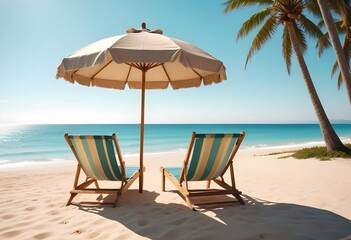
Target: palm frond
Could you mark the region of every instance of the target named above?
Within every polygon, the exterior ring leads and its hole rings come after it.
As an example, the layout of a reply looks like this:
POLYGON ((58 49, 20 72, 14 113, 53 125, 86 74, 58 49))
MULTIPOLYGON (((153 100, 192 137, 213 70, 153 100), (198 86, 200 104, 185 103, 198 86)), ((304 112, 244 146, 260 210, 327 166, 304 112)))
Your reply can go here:
POLYGON ((335 61, 334 65, 333 65, 331 73, 331 77, 333 77, 339 68, 337 61, 335 61))
POLYGON ((318 3, 316 0, 308 0, 310 1, 306 1, 304 7, 305 5, 305 7, 309 13, 310 13, 314 16, 318 18, 322 18, 322 17, 318 3))
POLYGON ((298 20, 300 24, 305 31, 304 32, 308 34, 310 37, 318 39, 323 36, 323 33, 318 26, 315 25, 312 21, 307 18, 302 14, 301 14, 298 20))
POLYGON ((332 0, 334 1, 329 1, 330 6, 335 12, 341 16, 345 15, 345 16, 349 14, 348 11, 348 5, 350 5, 349 0, 347 4, 345 0, 332 0))
POLYGON ((338 20, 340 21, 335 21, 335 23, 336 29, 338 33, 345 33, 346 31, 345 27, 342 25, 344 24, 343 20, 338 20))
POLYGON ((345 33, 349 34, 349 31, 351 23, 351 5, 350 7, 351 2, 348 0, 328 0, 328 5, 333 12, 337 14, 340 18, 339 20, 334 20, 334 21, 337 26, 337 31, 340 33, 345 33))
POLYGON ((268 6, 273 4, 274 0, 230 0, 224 3, 225 7, 226 6, 224 11, 225 13, 241 8, 246 7, 250 7, 255 5, 262 6, 268 6))
POLYGON ((307 48, 307 44, 305 36, 303 31, 296 23, 295 21, 293 24, 293 25, 299 45, 301 49, 302 54, 304 54, 306 52, 307 48))
MULTIPOLYGON (((345 56, 347 62, 348 62, 350 68, 351 52, 351 43, 345 36, 344 41, 343 48, 343 52, 345 56)), ((339 66, 336 60, 332 68, 331 75, 331 79, 334 76, 339 69, 339 66)), ((338 81, 338 88, 339 90, 343 82, 343 80, 341 72, 339 70, 338 81)))
POLYGON ((324 26, 325 25, 324 22, 323 18, 321 18, 318 23, 317 25, 319 26, 317 27, 321 27, 320 28, 324 26))
POLYGON ((340 8, 343 4, 341 3, 345 0, 328 0, 327 3, 328 3, 328 7, 333 11, 337 13, 340 13, 340 8))
POLYGON ((337 87, 338 85, 338 89, 339 91, 341 86, 343 82, 342 76, 340 71, 338 78, 338 82, 337 85, 338 83, 337 87))
POLYGON ((274 34, 277 27, 276 19, 274 15, 271 16, 271 17, 267 19, 267 20, 259 31, 256 35, 253 41, 251 46, 246 60, 245 67, 246 68, 248 62, 256 51, 260 50, 261 48, 272 36, 274 34))
MULTIPOLYGON (((307 2, 306 0, 304 5, 308 12, 312 14, 312 15, 316 17, 321 18, 322 16, 317 0, 308 0, 307 2)), ((335 13, 339 14, 340 12, 340 7, 342 7, 345 5, 344 0, 328 0, 327 3, 328 3, 328 7, 335 13)))
POLYGON ((282 49, 283 55, 286 65, 288 73, 288 75, 290 75, 291 63, 292 47, 289 33, 287 28, 284 28, 283 33, 283 38, 282 49))
MULTIPOLYGON (((339 67, 337 62, 336 60, 332 68, 331 77, 332 78, 336 73, 339 69, 339 67)), ((342 84, 343 81, 341 72, 339 71, 338 77, 337 80, 337 85, 339 91, 342 84)))
MULTIPOLYGON (((343 46, 343 52, 345 56, 345 58, 348 63, 349 70, 350 68, 351 52, 351 41, 345 35, 343 46)), ((340 87, 342 84, 343 80, 341 72, 340 71, 338 78, 338 89, 340 89, 340 87)), ((340 67, 338 66, 337 66, 338 68, 340 67)))
POLYGON ((325 49, 329 48, 331 46, 330 42, 328 38, 328 32, 324 34, 318 39, 317 43, 316 48, 318 48, 318 56, 321 57, 325 49))
POLYGON ((271 9, 269 8, 267 8, 251 16, 243 25, 239 31, 237 36, 237 40, 248 35, 254 28, 258 26, 271 14, 271 9))

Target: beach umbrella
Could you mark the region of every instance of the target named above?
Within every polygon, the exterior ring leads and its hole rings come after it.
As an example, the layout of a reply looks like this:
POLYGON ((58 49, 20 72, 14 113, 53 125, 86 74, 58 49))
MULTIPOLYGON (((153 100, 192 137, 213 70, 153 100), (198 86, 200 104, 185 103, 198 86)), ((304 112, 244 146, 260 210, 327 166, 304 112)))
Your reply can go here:
POLYGON ((125 34, 104 39, 93 43, 75 52, 62 60, 61 64, 58 67, 56 78, 62 78, 72 83, 76 82, 82 85, 124 90, 126 85, 131 89, 137 89, 141 90, 141 112, 140 135, 140 167, 139 190, 141 193, 143 189, 143 173, 144 129, 145 93, 145 89, 165 89, 170 85, 174 89, 197 87, 214 83, 218 83, 226 79, 225 67, 223 63, 199 48, 186 42, 163 35, 163 31, 158 29, 153 31, 146 28, 146 24, 142 22, 142 26, 139 30, 132 28, 127 30, 125 34))

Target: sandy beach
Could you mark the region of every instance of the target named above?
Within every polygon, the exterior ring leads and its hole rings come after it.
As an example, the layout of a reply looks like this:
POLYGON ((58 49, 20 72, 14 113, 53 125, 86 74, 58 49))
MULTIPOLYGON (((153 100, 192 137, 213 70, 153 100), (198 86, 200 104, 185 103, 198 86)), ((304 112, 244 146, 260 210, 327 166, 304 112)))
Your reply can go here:
MULTIPOLYGON (((73 181, 76 163, 73 161, 26 168, 18 168, 2 169, 0 173, 0 188, 1 192, 0 211, 0 239, 253 239, 351 239, 351 176, 351 161, 340 159, 329 161, 320 161, 315 159, 297 160, 292 158, 278 159, 281 155, 267 156, 273 150, 239 150, 235 160, 235 169, 237 188, 242 191, 246 205, 232 205, 201 208, 196 212, 189 210, 185 202, 175 191, 175 187, 166 180, 166 192, 161 192, 161 179, 160 166, 180 166, 185 153, 145 155, 145 179, 144 192, 139 194, 137 181, 121 198, 116 209, 105 205, 93 206, 84 206, 72 205, 65 207, 73 181)), ((75 201, 92 201, 102 197, 97 195, 84 195, 76 197, 75 201)), ((127 166, 137 164, 137 157, 127 157, 125 159, 127 166)), ((103 196, 105 201, 112 201, 112 196, 103 196)))

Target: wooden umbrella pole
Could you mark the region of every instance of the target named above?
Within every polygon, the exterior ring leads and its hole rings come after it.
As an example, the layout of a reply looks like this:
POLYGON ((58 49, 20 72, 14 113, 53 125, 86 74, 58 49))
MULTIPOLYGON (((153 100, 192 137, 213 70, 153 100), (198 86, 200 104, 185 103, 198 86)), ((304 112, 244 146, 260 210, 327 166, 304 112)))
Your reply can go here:
POLYGON ((142 69, 142 83, 141 110, 141 115, 140 134, 140 167, 139 172, 140 170, 139 183, 139 192, 142 193, 143 189, 143 168, 144 170, 143 161, 144 142, 144 118, 145 100, 145 86, 146 74, 146 70, 144 69, 142 69))

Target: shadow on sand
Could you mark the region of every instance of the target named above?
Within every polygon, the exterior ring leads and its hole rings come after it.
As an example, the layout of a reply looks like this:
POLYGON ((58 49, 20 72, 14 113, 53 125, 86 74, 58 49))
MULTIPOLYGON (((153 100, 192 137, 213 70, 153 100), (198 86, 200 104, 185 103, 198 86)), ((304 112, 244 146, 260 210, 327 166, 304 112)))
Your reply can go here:
MULTIPOLYGON (((284 203, 274 203, 244 195, 246 205, 228 205, 220 207, 202 208, 197 212, 191 211, 185 204, 173 203, 164 203, 156 201, 160 193, 144 190, 143 194, 139 194, 138 190, 129 190, 127 196, 123 196, 115 209, 109 206, 102 207, 78 206, 81 210, 99 215, 103 217, 117 222, 125 226, 139 236, 154 239, 243 239, 247 240, 262 239, 342 239, 351 235, 351 221, 337 214, 324 210, 306 206, 284 203)), ((179 197, 176 193, 174 199, 179 197)))

